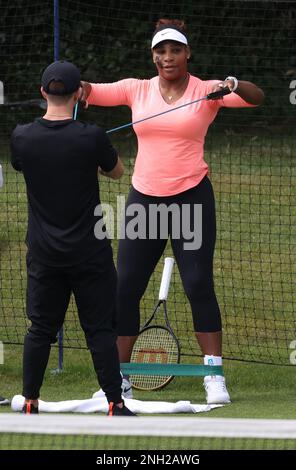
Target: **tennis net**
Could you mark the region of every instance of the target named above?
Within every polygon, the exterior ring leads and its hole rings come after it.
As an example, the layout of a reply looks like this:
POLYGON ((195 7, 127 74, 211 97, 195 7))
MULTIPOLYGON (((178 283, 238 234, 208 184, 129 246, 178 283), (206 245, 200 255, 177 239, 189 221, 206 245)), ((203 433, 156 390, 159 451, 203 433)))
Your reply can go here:
POLYGON ((192 417, 139 417, 135 418, 82 415, 58 415, 54 414, 29 416, 17 414, 6 414, 2 413, 0 421, 0 449, 5 450, 117 450, 132 450, 141 451, 147 457, 149 451, 168 450, 190 451, 187 456, 197 455, 200 450, 296 450, 296 420, 200 418, 192 417))

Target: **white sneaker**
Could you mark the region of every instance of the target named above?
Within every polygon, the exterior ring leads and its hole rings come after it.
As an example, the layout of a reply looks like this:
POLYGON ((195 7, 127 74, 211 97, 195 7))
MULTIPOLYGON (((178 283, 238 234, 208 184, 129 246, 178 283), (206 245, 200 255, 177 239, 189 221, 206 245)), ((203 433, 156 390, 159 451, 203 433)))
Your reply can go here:
POLYGON ((204 386, 206 393, 206 399, 208 404, 225 404, 231 402, 229 394, 227 390, 224 376, 205 376, 204 381, 204 386))
POLYGON ((122 384, 122 397, 128 399, 132 399, 133 397, 132 385, 130 381, 124 378, 123 377, 122 384))
MULTIPOLYGON (((128 380, 124 378, 123 377, 121 386, 122 390, 122 397, 127 399, 131 399, 133 398, 133 394, 131 382, 128 380)), ((105 396, 105 394, 103 390, 101 388, 99 391, 94 393, 93 396, 93 398, 100 398, 105 396)))
POLYGON ((9 405, 10 403, 11 402, 7 399, 1 396, 0 397, 0 405, 9 405))

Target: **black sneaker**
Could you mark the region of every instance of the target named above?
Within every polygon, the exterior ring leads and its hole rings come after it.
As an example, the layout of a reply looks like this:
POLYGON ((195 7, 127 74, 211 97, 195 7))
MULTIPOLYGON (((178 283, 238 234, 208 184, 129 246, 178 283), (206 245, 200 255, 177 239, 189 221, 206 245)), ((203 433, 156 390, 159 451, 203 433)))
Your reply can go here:
POLYGON ((123 407, 121 408, 112 402, 110 402, 109 405, 109 409, 107 415, 108 416, 137 416, 137 415, 128 409, 123 402, 123 407))
POLYGON ((1 396, 0 397, 0 405, 9 405, 10 403, 11 402, 7 399, 1 396))
POLYGON ((22 409, 22 413, 27 414, 39 414, 38 406, 35 406, 31 403, 25 403, 22 409))

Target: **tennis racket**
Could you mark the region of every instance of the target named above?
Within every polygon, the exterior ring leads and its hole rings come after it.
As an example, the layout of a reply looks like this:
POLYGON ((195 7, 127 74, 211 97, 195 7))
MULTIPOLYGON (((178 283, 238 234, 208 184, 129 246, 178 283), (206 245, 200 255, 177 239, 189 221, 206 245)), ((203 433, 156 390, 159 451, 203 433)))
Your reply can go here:
MULTIPOLYGON (((179 343, 171 328, 168 318, 166 302, 167 300, 170 283, 174 262, 174 258, 166 257, 164 265, 159 293, 158 301, 151 316, 142 329, 134 345, 130 362, 147 363, 176 364, 180 362, 180 348, 179 343), (165 326, 157 325, 149 326, 162 305, 163 307, 165 326)), ((131 382, 134 388, 141 390, 154 390, 161 389, 173 379, 173 376, 145 375, 131 375, 131 382)))

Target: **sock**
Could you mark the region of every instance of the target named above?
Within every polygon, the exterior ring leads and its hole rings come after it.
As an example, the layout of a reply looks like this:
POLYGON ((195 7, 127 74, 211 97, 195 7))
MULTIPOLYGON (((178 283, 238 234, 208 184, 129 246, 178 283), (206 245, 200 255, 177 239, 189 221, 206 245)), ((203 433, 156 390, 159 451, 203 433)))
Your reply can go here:
MULTIPOLYGON (((205 355, 204 358, 204 365, 215 366, 222 366, 222 357, 220 356, 209 355, 205 355)), ((219 375, 217 375, 212 376, 206 376, 207 378, 210 377, 215 377, 220 378, 223 376, 219 375)))

